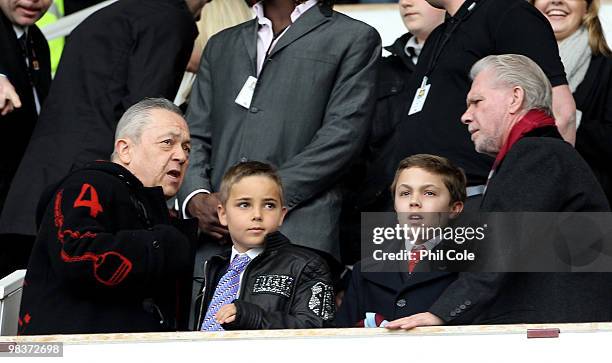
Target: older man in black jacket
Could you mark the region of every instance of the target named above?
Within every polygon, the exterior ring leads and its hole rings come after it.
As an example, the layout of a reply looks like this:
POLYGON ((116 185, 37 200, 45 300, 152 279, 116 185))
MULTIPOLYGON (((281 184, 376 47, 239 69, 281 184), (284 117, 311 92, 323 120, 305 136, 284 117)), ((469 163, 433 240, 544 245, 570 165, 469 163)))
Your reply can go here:
MULTIPOLYGON (((495 160, 480 208, 481 212, 610 212, 609 206, 603 191, 586 163, 572 147, 562 139, 551 115, 552 94, 550 84, 542 70, 529 58, 519 55, 487 56, 474 65, 471 72, 473 83, 467 98, 467 110, 462 117, 462 122, 467 125, 477 151, 493 156, 495 160)), ((553 323, 607 321, 612 320, 612 273, 507 273, 470 274, 461 274, 455 284, 465 289, 451 289, 438 300, 431 311, 449 324, 482 323, 553 323)), ((543 242, 531 240, 532 245, 543 242)))
MULTIPOLYGON (((177 228, 178 220, 172 223, 165 201, 177 193, 187 168, 190 144, 188 127, 179 109, 166 99, 146 99, 131 107, 118 123, 112 162, 98 161, 70 174, 41 201, 40 209, 44 210, 39 235, 35 243, 26 276, 19 320, 19 333, 25 335, 118 332, 141 332, 186 329, 194 249, 188 237, 177 228), (186 291, 183 300, 180 291, 186 291)), ((195 238, 195 223, 192 229, 195 238)))
MULTIPOLYGON (((51 81, 51 72, 48 42, 34 23, 49 9, 52 0, 36 0, 30 1, 0 0, 0 134, 11 139, 11 147, 4 148, 0 160, 0 210, 2 210, 11 183, 23 156, 38 118, 39 111, 47 95, 51 81)), ((22 242, 10 237, 11 244, 0 244, 0 278, 16 269, 25 265, 33 241, 22 242)))

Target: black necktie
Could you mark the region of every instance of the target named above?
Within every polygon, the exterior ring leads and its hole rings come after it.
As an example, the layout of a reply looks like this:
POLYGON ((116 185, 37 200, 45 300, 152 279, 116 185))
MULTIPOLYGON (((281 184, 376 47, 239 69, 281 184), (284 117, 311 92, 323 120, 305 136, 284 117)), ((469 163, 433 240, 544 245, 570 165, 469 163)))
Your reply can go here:
POLYGON ((37 70, 36 64, 32 63, 37 61, 35 59, 33 62, 28 44, 27 33, 24 32, 18 39, 18 43, 19 43, 24 61, 26 64, 27 73, 29 81, 32 87, 34 87, 34 83, 35 85, 32 69, 37 70))
POLYGON ((25 63, 29 63, 28 57, 27 42, 27 36, 25 32, 18 38, 18 40, 21 50, 23 59, 27 62, 25 63))

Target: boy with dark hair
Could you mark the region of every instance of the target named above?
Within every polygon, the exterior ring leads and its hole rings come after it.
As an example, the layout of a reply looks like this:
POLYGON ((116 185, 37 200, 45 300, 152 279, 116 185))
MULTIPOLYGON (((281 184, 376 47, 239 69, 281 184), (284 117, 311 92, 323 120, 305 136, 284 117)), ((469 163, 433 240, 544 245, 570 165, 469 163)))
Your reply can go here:
MULTIPOLYGON (((372 261, 361 261, 354 266, 351 283, 338 313, 337 325, 343 327, 363 326, 368 327, 380 326, 383 319, 394 320, 383 324, 389 328, 405 328, 426 325, 438 325, 444 322, 428 310, 457 277, 457 273, 444 271, 435 271, 419 274, 432 268, 423 261, 419 263, 420 250, 434 251, 445 246, 439 235, 426 241, 415 234, 413 241, 406 241, 406 249, 412 250, 405 271, 385 272, 366 271, 363 264, 371 264, 372 261)), ((411 226, 428 227, 446 227, 450 219, 456 218, 461 213, 466 196, 466 177, 462 170, 454 166, 445 158, 424 154, 416 154, 401 161, 396 172, 391 189, 399 223, 411 226)))
POLYGON ((278 229, 287 211, 283 204, 283 191, 280 177, 270 165, 253 160, 235 165, 227 171, 222 180, 220 188, 218 214, 221 224, 227 227, 233 243, 231 255, 214 256, 205 263, 202 289, 197 301, 198 316, 196 329, 205 331, 224 330, 307 328, 328 327, 335 315, 334 295, 329 268, 321 257, 310 249, 292 244, 278 229))

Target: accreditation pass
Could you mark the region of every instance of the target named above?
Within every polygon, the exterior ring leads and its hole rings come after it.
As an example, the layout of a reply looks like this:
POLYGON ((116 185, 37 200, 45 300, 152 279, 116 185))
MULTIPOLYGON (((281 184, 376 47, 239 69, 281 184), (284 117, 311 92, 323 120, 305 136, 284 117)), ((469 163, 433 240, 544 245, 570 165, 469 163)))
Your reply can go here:
POLYGON ((427 84, 428 80, 428 76, 425 76, 420 86, 417 90, 411 105, 408 115, 412 115, 422 111, 428 94, 431 86, 431 84, 427 84))

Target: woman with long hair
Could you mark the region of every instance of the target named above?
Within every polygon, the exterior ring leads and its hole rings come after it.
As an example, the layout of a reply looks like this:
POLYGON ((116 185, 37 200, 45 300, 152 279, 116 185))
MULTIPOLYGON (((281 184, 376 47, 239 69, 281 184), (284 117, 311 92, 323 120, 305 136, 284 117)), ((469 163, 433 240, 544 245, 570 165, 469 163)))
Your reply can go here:
POLYGON ((612 156, 612 53, 605 39, 598 16, 601 0, 530 0, 546 17, 550 21, 559 46, 560 57, 564 65, 569 85, 575 98, 577 111, 577 125, 576 148, 591 167, 601 184, 610 202, 612 203, 612 170, 610 163, 612 156))

